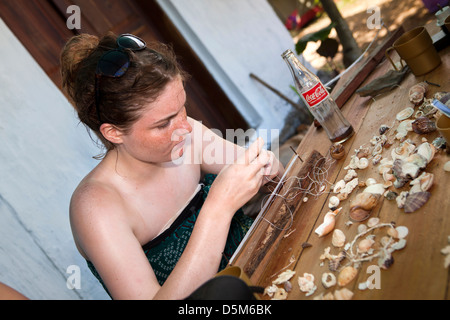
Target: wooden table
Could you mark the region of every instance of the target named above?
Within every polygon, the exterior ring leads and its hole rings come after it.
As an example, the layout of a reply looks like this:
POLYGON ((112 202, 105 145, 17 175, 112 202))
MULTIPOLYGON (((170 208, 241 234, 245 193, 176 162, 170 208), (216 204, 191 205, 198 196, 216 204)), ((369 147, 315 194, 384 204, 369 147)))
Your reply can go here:
MULTIPOLYGON (((326 187, 322 195, 315 197, 308 196, 308 201, 304 202, 304 193, 288 201, 276 197, 268 209, 260 213, 265 219, 260 218, 231 263, 242 268, 254 285, 268 287, 283 270, 290 269, 297 273, 291 280, 292 289, 288 294, 288 299, 309 299, 341 289, 338 285, 326 290, 321 282, 322 273, 329 272, 327 259, 322 265, 320 258, 326 248, 331 247, 331 253, 336 255, 343 250, 332 246, 332 233, 320 238, 313 232, 323 221, 325 214, 330 211, 328 207, 329 198, 334 195, 330 190, 331 186, 348 174, 344 168, 349 164, 354 150, 367 143, 373 136, 378 135, 380 126, 384 124, 391 126, 395 121, 394 131, 399 122, 395 122, 396 113, 412 105, 407 97, 410 87, 425 80, 442 85, 440 87, 430 86, 426 96, 430 98, 438 91, 450 91, 450 46, 440 52, 442 65, 425 76, 415 77, 412 73, 408 74, 399 87, 372 100, 352 94, 343 107, 343 112, 357 133, 344 144, 346 152, 344 159, 331 163, 327 161, 328 173, 326 187), (314 275, 317 289, 310 297, 300 291, 297 279, 305 273, 314 275), (288 208, 294 213, 292 221, 288 208)), ((370 217, 378 217, 382 223, 394 222, 398 226, 406 226, 409 230, 406 247, 393 253, 394 263, 387 269, 380 269, 380 289, 359 290, 358 286, 374 274, 367 271, 368 266, 377 264, 377 260, 362 263, 355 279, 345 286, 354 293, 353 299, 450 299, 450 270, 443 267, 445 257, 440 251, 449 244, 450 228, 450 174, 443 171, 443 166, 450 158, 444 151, 439 151, 425 170, 434 174, 434 185, 430 190, 432 197, 419 211, 407 214, 396 206, 396 200, 390 201, 383 197, 372 212, 370 217)), ((304 161, 293 158, 294 163, 287 176, 305 176, 313 164, 322 164, 319 160, 323 157, 329 160, 329 149, 331 144, 324 131, 312 126, 296 151, 304 161)), ((350 206, 356 195, 363 191, 361 187, 353 191, 347 199, 341 202, 342 212, 337 216, 335 228, 343 231, 348 241, 352 240, 358 232, 358 226, 367 222, 354 222, 348 227, 350 206)), ((359 182, 371 177, 383 183, 378 167, 371 163, 367 169, 357 170, 359 182)), ((391 67, 388 61, 384 60, 372 72, 361 86, 386 73, 391 67)), ((425 137, 430 143, 439 136, 438 131, 423 136, 410 131, 408 137, 418 146, 425 137)), ((391 151, 399 145, 400 141, 389 139, 395 144, 383 150, 383 158, 390 158, 391 151)), ((377 240, 387 231, 382 228, 374 231, 377 240)), ((394 191, 408 190, 409 186, 399 190, 389 187, 394 191)), ((263 299, 270 298, 264 294, 263 299)))

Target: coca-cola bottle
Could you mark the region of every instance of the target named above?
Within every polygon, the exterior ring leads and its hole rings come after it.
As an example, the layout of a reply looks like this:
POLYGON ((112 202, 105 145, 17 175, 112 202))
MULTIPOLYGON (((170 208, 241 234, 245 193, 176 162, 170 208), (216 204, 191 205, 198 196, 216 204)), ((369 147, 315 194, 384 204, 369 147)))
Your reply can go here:
POLYGON ((311 72, 304 66, 300 62, 291 50, 287 50, 282 55, 290 70, 294 80, 298 92, 315 118, 321 125, 326 132, 332 143, 341 143, 345 141, 353 135, 354 131, 351 125, 343 115, 333 99, 332 98, 317 76, 311 72))

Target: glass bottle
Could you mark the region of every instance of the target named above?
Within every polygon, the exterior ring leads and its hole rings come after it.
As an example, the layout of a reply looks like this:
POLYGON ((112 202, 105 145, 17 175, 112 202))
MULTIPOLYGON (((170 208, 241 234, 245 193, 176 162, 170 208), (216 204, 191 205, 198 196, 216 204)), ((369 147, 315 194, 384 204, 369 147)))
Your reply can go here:
POLYGON ((354 134, 354 129, 344 116, 329 93, 315 74, 311 72, 303 65, 300 62, 291 50, 287 50, 282 55, 290 70, 299 94, 308 107, 310 111, 326 132, 332 143, 340 143, 344 142, 354 134))

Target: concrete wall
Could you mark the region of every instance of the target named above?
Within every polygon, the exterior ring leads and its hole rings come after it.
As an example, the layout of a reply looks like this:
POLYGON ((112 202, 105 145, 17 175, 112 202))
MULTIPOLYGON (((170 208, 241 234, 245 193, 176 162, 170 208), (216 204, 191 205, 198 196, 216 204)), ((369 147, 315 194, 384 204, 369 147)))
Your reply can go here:
POLYGON ((84 126, 80 124, 72 107, 67 100, 11 32, 1 19, 0 20, 0 126, 0 281, 16 289, 31 299, 107 299, 107 295, 87 268, 85 262, 76 250, 72 237, 68 214, 68 208, 71 195, 78 183, 97 163, 92 157, 100 152, 90 139, 84 126), (66 280, 75 274, 67 268, 72 265, 80 266, 80 278, 81 290, 68 290, 66 280))
POLYGON ((250 78, 248 74, 253 73, 293 100, 298 102, 298 97, 289 87, 293 82, 288 69, 280 55, 287 49, 295 50, 292 38, 270 5, 266 0, 158 0, 159 3, 205 64, 216 80, 253 128, 264 129, 282 129, 285 123, 285 118, 292 109, 290 105, 256 81, 250 78))

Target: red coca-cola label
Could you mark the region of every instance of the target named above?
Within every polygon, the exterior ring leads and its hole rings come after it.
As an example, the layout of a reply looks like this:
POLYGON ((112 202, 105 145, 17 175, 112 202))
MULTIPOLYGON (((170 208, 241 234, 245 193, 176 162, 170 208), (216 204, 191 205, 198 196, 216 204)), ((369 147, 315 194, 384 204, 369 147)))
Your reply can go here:
POLYGON ((319 81, 315 86, 306 92, 302 93, 302 95, 309 107, 312 107, 316 105, 326 98, 328 96, 328 92, 327 91, 319 81))

